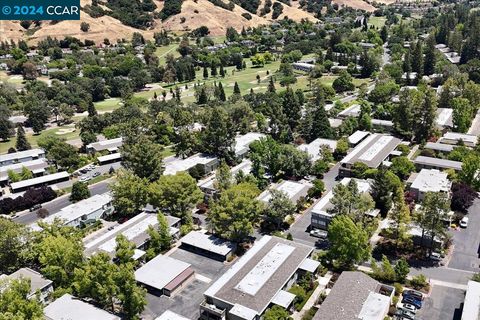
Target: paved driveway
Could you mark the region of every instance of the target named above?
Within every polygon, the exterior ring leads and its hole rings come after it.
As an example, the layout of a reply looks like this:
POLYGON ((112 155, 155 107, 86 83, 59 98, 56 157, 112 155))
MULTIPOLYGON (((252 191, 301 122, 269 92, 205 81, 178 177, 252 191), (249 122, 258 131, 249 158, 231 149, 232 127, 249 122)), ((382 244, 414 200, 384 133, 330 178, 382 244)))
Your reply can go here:
POLYGON ((452 232, 453 236, 453 246, 454 244, 453 254, 449 262, 448 267, 451 268, 465 270, 475 272, 480 272, 480 231, 480 200, 477 199, 468 211, 469 223, 467 229, 460 229, 452 232))
POLYGON ((425 299, 423 307, 417 313, 418 318, 424 320, 460 320, 464 301, 465 291, 457 289, 440 286, 433 286, 431 295, 425 299))

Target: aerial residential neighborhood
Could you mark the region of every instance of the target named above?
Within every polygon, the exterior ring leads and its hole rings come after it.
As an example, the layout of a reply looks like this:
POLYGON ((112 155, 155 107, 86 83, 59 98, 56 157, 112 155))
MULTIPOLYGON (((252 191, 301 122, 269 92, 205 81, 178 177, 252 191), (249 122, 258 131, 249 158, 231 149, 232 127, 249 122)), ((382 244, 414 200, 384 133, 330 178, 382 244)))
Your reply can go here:
POLYGON ((0 17, 0 320, 480 320, 480 1, 422 0, 117 0, 81 1, 61 11, 73 16, 34 20, 14 14, 16 20, 8 20, 10 5, 3 2, 0 17))

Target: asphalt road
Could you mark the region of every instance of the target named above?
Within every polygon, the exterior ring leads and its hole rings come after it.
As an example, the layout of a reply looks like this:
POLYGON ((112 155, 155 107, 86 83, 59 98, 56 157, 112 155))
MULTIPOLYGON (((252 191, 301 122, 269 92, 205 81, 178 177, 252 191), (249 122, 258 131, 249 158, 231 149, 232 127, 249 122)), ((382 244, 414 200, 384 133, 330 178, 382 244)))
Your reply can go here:
POLYGON ((478 198, 470 208, 468 215, 469 219, 468 228, 452 231, 454 248, 452 257, 448 265, 451 268, 466 270, 476 272, 480 272, 480 233, 478 232, 480 229, 480 201, 478 198))
MULTIPOLYGON (((59 211, 63 208, 71 204, 69 200, 69 195, 65 195, 42 205, 42 207, 48 210, 49 214, 55 213, 59 211)), ((26 224, 30 224, 35 222, 39 219, 35 212, 23 211, 25 212, 18 213, 16 218, 12 219, 19 223, 26 224)), ((105 193, 109 191, 108 187, 111 181, 106 180, 89 186, 90 191, 92 196, 105 193)))
POLYGON ((440 319, 445 320, 460 320, 465 296, 465 292, 462 290, 439 286, 434 286, 430 296, 425 298, 422 309, 420 309, 417 313, 418 318, 424 320, 436 320, 440 319))

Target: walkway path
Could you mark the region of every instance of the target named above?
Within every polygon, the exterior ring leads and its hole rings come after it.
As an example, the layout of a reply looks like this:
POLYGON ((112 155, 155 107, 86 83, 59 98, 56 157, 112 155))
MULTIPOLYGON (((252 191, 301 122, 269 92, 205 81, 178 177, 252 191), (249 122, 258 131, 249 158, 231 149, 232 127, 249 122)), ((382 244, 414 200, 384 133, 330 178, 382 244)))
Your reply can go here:
POLYGON ((292 318, 295 320, 301 320, 304 314, 310 309, 314 306, 315 306, 321 293, 323 292, 330 280, 333 274, 329 271, 330 272, 327 272, 325 276, 319 278, 318 281, 319 284, 312 294, 303 307, 301 311, 296 311, 292 314, 292 318))

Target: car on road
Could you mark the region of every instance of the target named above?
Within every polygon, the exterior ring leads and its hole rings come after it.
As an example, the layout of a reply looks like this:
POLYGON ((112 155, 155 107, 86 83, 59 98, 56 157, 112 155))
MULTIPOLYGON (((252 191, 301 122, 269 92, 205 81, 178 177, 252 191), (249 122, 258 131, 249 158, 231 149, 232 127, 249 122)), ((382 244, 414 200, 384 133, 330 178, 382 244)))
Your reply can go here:
POLYGON ((465 217, 462 218, 459 223, 460 227, 465 228, 467 228, 469 220, 469 218, 465 216, 465 217))
POLYGON ((80 178, 79 181, 80 182, 87 182, 91 180, 93 178, 89 176, 84 176, 80 178))
POLYGON ((430 255, 430 259, 432 260, 440 263, 443 259, 442 255, 440 253, 436 252, 432 252, 430 255))
POLYGON ((93 173, 92 177, 96 177, 100 176, 101 173, 97 171, 93 173))
POLYGON ((41 204, 37 204, 33 206, 28 210, 31 212, 35 211, 42 208, 42 205, 41 204))
POLYGON ((404 294, 402 301, 400 301, 404 304, 410 304, 414 306, 418 309, 420 309, 422 308, 422 304, 421 300, 419 300, 415 298, 412 296, 405 296, 404 294))
POLYGON ((310 231, 310 236, 316 237, 322 239, 326 239, 328 235, 328 232, 324 230, 316 229, 314 229, 310 231))

